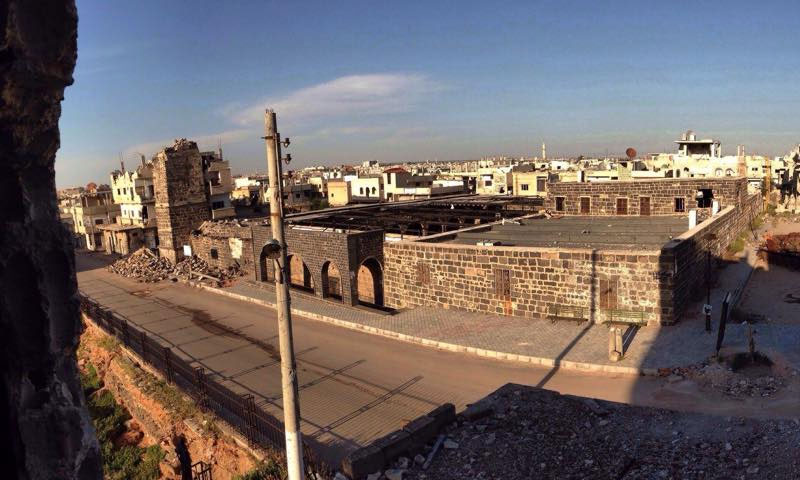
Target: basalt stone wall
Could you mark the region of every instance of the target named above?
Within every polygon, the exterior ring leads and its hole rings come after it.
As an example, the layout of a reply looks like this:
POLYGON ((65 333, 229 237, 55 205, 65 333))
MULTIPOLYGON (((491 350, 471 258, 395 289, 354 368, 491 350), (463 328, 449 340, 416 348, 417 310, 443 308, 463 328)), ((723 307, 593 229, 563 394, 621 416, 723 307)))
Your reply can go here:
POLYGON ((761 195, 755 194, 748 197, 739 208, 729 207, 673 240, 662 250, 665 261, 674 265, 673 270, 674 278, 670 279, 676 310, 676 317, 684 313, 687 306, 705 295, 706 289, 706 279, 709 272, 708 263, 710 251, 712 263, 711 275, 714 275, 716 263, 724 254, 730 244, 743 232, 748 232, 750 223, 763 209, 761 195))
POLYGON ((4 478, 35 479, 101 479, 102 475, 99 450, 78 378, 76 352, 81 329, 76 288, 75 266, 70 234, 60 222, 55 189, 54 160, 60 142, 58 124, 65 87, 71 84, 77 49, 77 14, 74 0, 7 0, 0 3, 0 22, 3 28, 0 43, 0 133, 3 154, 0 159, 0 324, 4 336, 0 355, 0 475, 4 478))
MULTIPOLYGON (((327 276, 323 274, 332 262, 340 273, 340 281, 342 301, 347 304, 355 306, 358 302, 358 270, 362 262, 373 257, 382 267, 383 263, 383 230, 359 232, 342 232, 287 226, 285 232, 289 255, 301 258, 310 272, 314 291, 317 296, 325 297, 328 290, 327 276)), ((265 260, 261 254, 264 245, 272 239, 271 229, 270 225, 252 225, 254 277, 258 281, 272 281, 274 274, 273 262, 265 260)))
POLYGON ((252 232, 250 226, 244 226, 222 223, 216 224, 208 222, 192 234, 190 240, 193 254, 198 256, 209 264, 221 268, 226 268, 236 265, 246 274, 252 275, 254 271, 252 232))
POLYGON ((489 247, 404 241, 384 244, 385 266, 385 283, 387 305, 397 308, 420 306, 461 309, 492 314, 545 318, 558 306, 583 307, 591 319, 598 322, 604 321, 612 310, 643 312, 650 323, 670 323, 672 319, 672 305, 664 301, 662 276, 659 272, 672 266, 663 264, 659 250, 624 251, 519 247, 489 247))
POLYGON ((174 146, 165 149, 157 154, 153 161, 153 176, 155 196, 155 208, 157 222, 160 254, 174 263, 183 258, 183 245, 190 245, 190 233, 211 217, 205 188, 202 158, 195 142, 182 139, 175 142, 174 146))
POLYGON ((747 197, 747 180, 743 178, 721 178, 693 179, 656 179, 625 181, 591 182, 563 182, 549 183, 545 207, 551 211, 557 211, 557 198, 563 198, 563 215, 617 215, 617 198, 627 199, 627 215, 640 215, 642 211, 643 197, 649 200, 649 215, 665 215, 686 214, 675 210, 676 198, 683 199, 684 212, 698 208, 696 194, 698 190, 709 189, 713 192, 713 198, 719 201, 721 207, 743 204, 747 197), (589 213, 581 212, 581 197, 589 200, 589 213))
POLYGON ((650 324, 671 324, 679 320, 688 306, 704 292, 708 255, 711 250, 712 260, 721 257, 727 248, 761 210, 761 196, 751 195, 738 208, 730 206, 659 249, 638 251, 519 247, 491 247, 406 241, 384 243, 385 269, 384 282, 388 306, 399 308, 421 306, 462 309, 482 313, 542 318, 563 307, 581 307, 588 309, 590 318, 597 322, 607 321, 612 313, 642 313, 650 324))

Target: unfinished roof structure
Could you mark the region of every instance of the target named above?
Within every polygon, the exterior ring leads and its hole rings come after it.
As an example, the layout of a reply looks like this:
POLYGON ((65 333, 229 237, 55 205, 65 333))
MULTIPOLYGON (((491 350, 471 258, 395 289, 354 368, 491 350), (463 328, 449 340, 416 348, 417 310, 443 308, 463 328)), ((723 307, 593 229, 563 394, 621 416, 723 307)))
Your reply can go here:
POLYGON ((495 222, 504 218, 508 219, 530 214, 542 209, 543 200, 538 198, 526 198, 502 196, 492 197, 479 197, 466 195, 428 200, 392 203, 384 203, 377 205, 337 208, 316 212, 310 212, 287 216, 289 224, 323 227, 338 229, 372 230, 381 229, 388 233, 418 236, 457 230, 470 226, 495 222))

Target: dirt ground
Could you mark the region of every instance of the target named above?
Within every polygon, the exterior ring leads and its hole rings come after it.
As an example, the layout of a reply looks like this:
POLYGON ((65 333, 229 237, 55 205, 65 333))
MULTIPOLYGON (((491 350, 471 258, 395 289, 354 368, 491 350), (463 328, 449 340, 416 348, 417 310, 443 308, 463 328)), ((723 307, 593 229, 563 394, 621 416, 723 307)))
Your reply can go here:
POLYGON ((158 443, 167 454, 160 466, 162 479, 180 479, 180 467, 175 448, 175 439, 180 436, 184 437, 193 462, 204 461, 210 465, 214 479, 229 479, 253 470, 258 462, 249 452, 239 447, 233 439, 221 432, 214 422, 214 417, 195 408, 192 402, 181 393, 160 381, 134 363, 123 354, 118 343, 99 328, 86 321, 78 354, 80 367, 83 371, 90 364, 95 368, 105 390, 111 391, 116 401, 128 410, 133 418, 127 423, 128 428, 116 442, 145 447, 158 443))
MULTIPOLYGON (((760 261, 749 282, 738 307, 739 312, 743 319, 748 318, 756 322, 762 321, 772 323, 800 323, 800 272, 791 270, 777 265, 768 265, 760 261)), ((778 217, 768 224, 768 233, 779 235, 796 232, 800 232, 800 223, 778 217)))
POLYGON ((800 468, 800 419, 760 420, 676 412, 559 395, 553 392, 509 383, 467 410, 446 432, 447 439, 427 470, 411 460, 403 479, 530 479, 739 479, 758 478, 795 479, 800 468))

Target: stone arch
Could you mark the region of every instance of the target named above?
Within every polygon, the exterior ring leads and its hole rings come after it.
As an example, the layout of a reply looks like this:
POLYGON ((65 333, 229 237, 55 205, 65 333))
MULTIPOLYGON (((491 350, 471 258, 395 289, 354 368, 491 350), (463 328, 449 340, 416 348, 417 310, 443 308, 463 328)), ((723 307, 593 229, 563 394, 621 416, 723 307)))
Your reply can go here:
POLYGON ((358 303, 373 306, 384 307, 383 288, 383 275, 381 263, 373 257, 370 257, 361 262, 357 271, 356 276, 358 303))
POLYGON ((324 262, 321 272, 321 288, 323 298, 333 298, 343 302, 342 287, 342 280, 341 273, 336 264, 329 260, 324 262))
POLYGON ((314 282, 310 270, 299 254, 290 254, 287 259, 287 275, 291 287, 311 292, 314 292, 314 282))

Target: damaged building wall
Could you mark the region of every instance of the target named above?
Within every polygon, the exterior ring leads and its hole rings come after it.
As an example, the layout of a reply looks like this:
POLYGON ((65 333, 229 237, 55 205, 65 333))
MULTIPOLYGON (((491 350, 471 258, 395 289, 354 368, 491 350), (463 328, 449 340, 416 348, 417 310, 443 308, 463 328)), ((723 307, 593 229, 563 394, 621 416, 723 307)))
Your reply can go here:
POLYGON ((34 479, 101 479, 102 475, 99 449, 87 411, 77 374, 76 353, 80 329, 74 260, 69 233, 59 220, 54 177, 54 162, 60 139, 58 125, 65 86, 71 85, 77 50, 77 14, 74 1, 58 0, 8 0, 0 3, 0 20, 3 28, 0 43, 0 88, 2 103, 0 110, 0 131, 3 147, 0 180, 0 280, 0 318, 4 339, 0 356, 2 380, 0 384, 0 450, 0 471, 5 478, 34 479))
POLYGON ((190 233, 212 217, 207 199, 202 157, 195 142, 180 139, 171 147, 165 148, 154 157, 153 164, 156 214, 160 255, 175 263, 183 258, 183 245, 190 245, 190 233))
POLYGON ((544 207, 548 210, 569 215, 618 215, 618 207, 624 207, 625 215, 684 215, 691 209, 698 208, 697 192, 703 190, 711 190, 714 200, 718 200, 722 207, 741 204, 747 197, 747 178, 726 178, 692 179, 656 179, 625 181, 587 182, 565 182, 547 183, 548 192, 544 207), (682 207, 676 206, 676 199, 682 199, 682 207), (618 199, 624 199, 624 205, 618 205, 618 199))
POLYGON ((190 240, 193 254, 198 256, 210 265, 223 269, 236 265, 240 268, 243 273, 251 275, 254 273, 252 232, 249 225, 241 225, 230 222, 217 222, 209 221, 202 224, 197 230, 192 233, 190 240))

